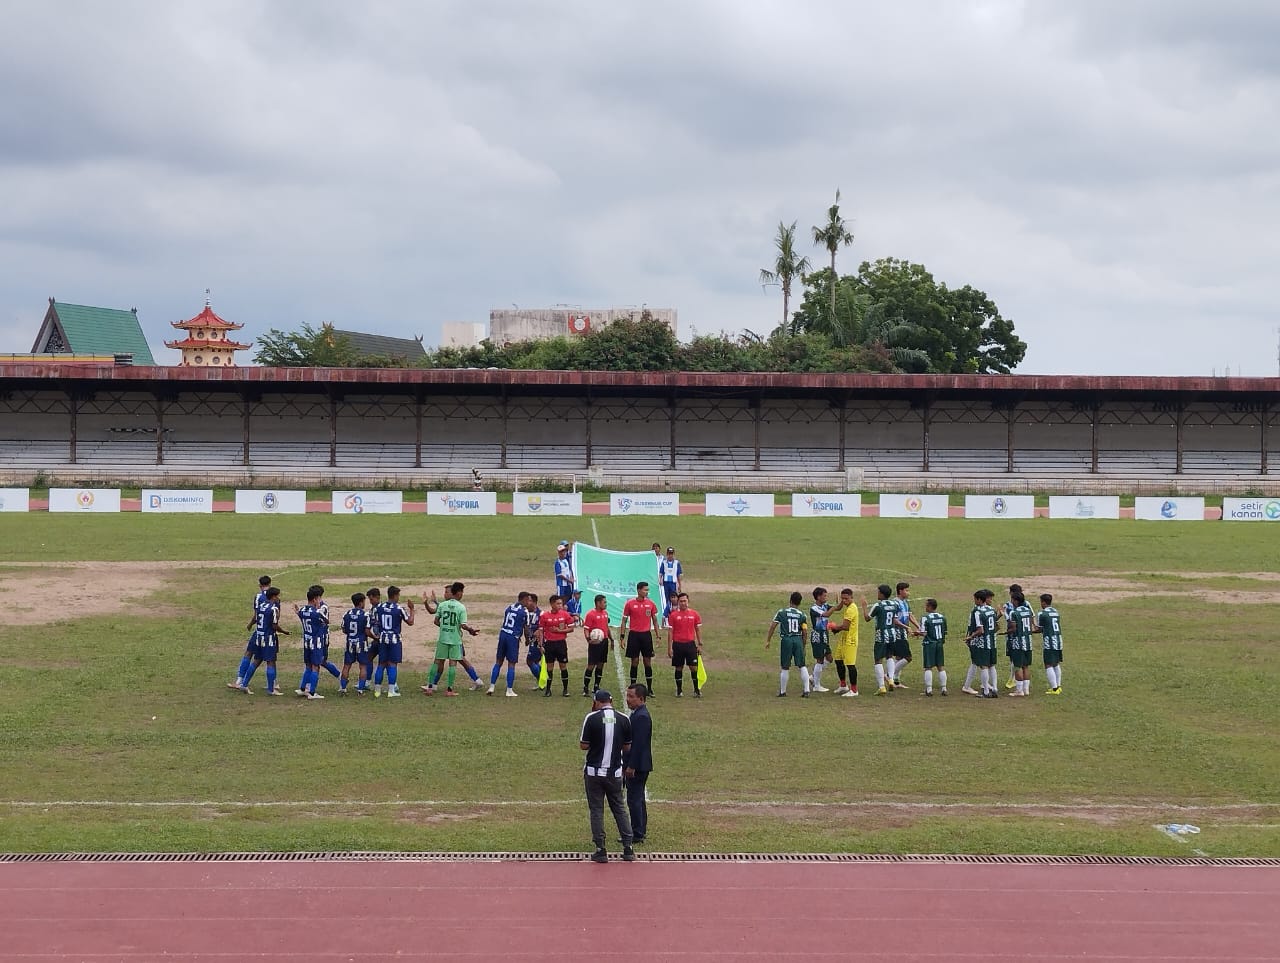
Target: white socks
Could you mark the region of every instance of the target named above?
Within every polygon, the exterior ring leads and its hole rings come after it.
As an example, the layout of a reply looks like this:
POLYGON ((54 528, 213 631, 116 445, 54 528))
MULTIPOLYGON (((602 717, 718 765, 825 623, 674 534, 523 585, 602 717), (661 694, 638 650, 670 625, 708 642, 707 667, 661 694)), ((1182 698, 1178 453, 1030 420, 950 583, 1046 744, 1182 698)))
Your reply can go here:
POLYGON ((938 669, 938 679, 940 688, 945 692, 947 688, 947 674, 945 669, 938 669))
POLYGON ((789 674, 789 670, 783 668, 780 672, 780 693, 785 693, 787 689, 789 674))
POLYGON ((968 668, 966 675, 964 686, 966 688, 972 688, 973 681, 979 672, 979 668, 976 666, 971 664, 968 668))
POLYGON ((875 665, 875 675, 878 688, 885 688, 885 673, 883 664, 877 662, 875 665))
POLYGON ((800 669, 803 686, 803 691, 806 693, 810 692, 811 688, 811 679, 809 671, 807 667, 801 665, 800 669))
POLYGON ((923 672, 923 680, 924 690, 927 694, 932 691, 932 676, 933 674, 931 669, 925 669, 923 672))
POLYGON ((814 688, 818 688, 821 684, 820 681, 822 670, 824 666, 824 662, 815 662, 812 675, 812 683, 814 688))

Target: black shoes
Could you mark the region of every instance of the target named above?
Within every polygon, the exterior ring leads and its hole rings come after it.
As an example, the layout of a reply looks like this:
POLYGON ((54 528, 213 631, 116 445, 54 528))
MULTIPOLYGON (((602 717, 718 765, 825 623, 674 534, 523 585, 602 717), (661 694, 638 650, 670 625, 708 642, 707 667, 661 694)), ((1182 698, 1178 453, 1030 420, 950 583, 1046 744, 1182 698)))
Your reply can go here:
POLYGON ((602 847, 595 850, 595 852, 590 857, 593 862, 600 863, 608 863, 608 856, 606 850, 602 847))

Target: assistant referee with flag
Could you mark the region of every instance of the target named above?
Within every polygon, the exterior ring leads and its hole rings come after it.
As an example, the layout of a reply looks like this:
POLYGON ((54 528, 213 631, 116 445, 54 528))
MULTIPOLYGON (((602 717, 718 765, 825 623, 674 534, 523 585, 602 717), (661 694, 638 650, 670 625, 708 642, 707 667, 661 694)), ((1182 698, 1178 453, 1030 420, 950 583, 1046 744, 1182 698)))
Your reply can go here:
POLYGON ((586 751, 584 770, 584 783, 589 812, 591 834, 596 848, 590 859, 599 863, 607 863, 603 808, 607 799, 623 844, 623 861, 635 860, 631 822, 623 797, 623 753, 631 747, 631 721, 613 708, 611 692, 598 688, 593 695, 592 711, 585 717, 580 737, 580 748, 586 751))

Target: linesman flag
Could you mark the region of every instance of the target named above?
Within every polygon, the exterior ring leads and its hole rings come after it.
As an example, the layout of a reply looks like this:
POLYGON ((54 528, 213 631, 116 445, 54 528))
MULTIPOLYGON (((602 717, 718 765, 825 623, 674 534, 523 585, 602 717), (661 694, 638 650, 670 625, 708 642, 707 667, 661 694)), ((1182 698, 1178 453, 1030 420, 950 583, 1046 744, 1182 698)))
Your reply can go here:
POLYGON ((545 689, 549 684, 549 678, 547 666, 547 659, 545 653, 539 665, 538 684, 540 688, 545 689))
POLYGON ((699 690, 705 688, 708 676, 706 670, 704 661, 700 653, 697 658, 696 675, 699 690))

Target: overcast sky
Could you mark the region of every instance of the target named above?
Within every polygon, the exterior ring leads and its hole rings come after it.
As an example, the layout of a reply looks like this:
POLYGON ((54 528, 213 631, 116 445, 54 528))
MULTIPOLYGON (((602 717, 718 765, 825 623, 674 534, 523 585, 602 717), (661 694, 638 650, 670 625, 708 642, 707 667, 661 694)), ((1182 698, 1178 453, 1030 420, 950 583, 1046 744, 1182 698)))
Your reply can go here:
POLYGON ((678 308, 681 334, 772 329, 780 315, 780 294, 757 284, 779 221, 819 224, 838 186, 856 238, 841 267, 889 255, 925 264, 941 282, 985 289, 1030 346, 1021 373, 1276 375, 1280 230, 1280 5, 1234 0, 840 2, 469 0, 462 2, 93 2, 0 3, 0 351, 29 351, 48 299, 137 310, 159 361, 174 363, 169 323, 198 313, 207 286, 222 317, 244 323, 247 337, 307 322, 438 341, 441 321, 487 321, 490 308, 637 305, 678 308))

